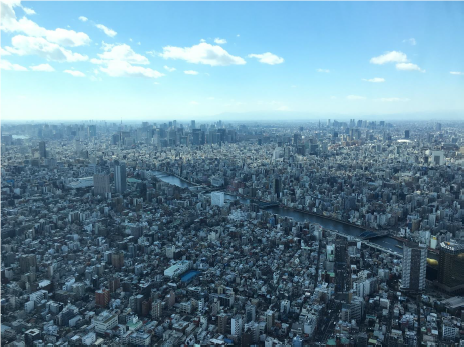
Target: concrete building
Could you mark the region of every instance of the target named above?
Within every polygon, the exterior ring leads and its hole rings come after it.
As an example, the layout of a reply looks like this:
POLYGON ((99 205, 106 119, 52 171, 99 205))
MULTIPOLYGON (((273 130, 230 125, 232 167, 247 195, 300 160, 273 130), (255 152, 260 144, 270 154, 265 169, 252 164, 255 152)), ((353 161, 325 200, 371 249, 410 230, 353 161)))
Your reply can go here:
POLYGON ((406 242, 403 247, 402 281, 401 287, 406 290, 417 291, 422 291, 425 287, 425 283, 427 259, 427 249, 425 245, 421 244, 417 244, 410 242, 406 242))

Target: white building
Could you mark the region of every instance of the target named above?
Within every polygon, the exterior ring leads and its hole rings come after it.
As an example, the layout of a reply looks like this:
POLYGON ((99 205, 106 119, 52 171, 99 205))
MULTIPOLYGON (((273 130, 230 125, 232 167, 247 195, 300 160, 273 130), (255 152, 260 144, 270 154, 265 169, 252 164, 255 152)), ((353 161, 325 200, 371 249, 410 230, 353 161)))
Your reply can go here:
POLYGON ((166 246, 166 257, 171 258, 169 259, 173 259, 175 251, 175 245, 171 245, 173 246, 166 246))
POLYGON ((430 154, 431 162, 434 165, 443 165, 445 164, 445 160, 443 151, 431 151, 431 156, 430 154))
POLYGON ((241 336, 243 327, 243 319, 241 315, 235 315, 231 320, 231 335, 240 336, 241 336))
POLYGON ((175 264, 165 270, 164 271, 164 276, 173 277, 179 276, 183 273, 190 269, 191 265, 191 262, 186 260, 181 260, 175 264))
POLYGON ((218 206, 222 207, 224 204, 224 193, 222 192, 212 192, 211 195, 211 205, 214 206, 218 206))
POLYGON ((286 299, 281 301, 280 310, 281 313, 289 313, 290 309, 290 301, 286 299))
POLYGON ((89 333, 82 337, 82 344, 85 345, 89 345, 93 344, 96 340, 96 334, 93 332, 89 332, 89 333))
POLYGON ((99 315, 93 318, 92 323, 93 323, 95 327, 95 331, 98 333, 104 333, 105 331, 114 327, 118 324, 118 316, 107 311, 104 311, 99 315))

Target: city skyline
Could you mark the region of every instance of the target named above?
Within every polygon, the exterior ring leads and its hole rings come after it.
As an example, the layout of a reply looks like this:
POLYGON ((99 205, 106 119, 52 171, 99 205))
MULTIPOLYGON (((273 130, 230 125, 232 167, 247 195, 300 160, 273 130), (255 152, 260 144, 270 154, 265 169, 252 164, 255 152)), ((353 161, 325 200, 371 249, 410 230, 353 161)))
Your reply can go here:
POLYGON ((2 1, 1 65, 2 71, 2 118, 6 120, 115 119, 159 120, 174 117, 182 122, 193 117, 199 120, 221 116, 225 120, 257 118, 262 119, 277 119, 330 118, 333 114, 345 119, 355 115, 370 115, 376 121, 386 116, 414 115, 418 117, 436 119, 440 117, 457 118, 464 109, 464 64, 463 55, 464 7, 462 3, 277 3, 242 3, 206 2, 202 3, 122 2, 36 2, 2 1))

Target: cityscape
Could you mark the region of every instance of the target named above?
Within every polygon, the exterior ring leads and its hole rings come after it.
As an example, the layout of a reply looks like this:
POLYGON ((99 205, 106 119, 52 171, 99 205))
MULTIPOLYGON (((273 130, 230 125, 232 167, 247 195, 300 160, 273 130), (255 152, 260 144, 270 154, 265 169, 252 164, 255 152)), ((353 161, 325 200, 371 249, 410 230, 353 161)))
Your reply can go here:
POLYGON ((1 228, 0 346, 10 347, 54 347, 89 346, 116 347, 238 346, 249 347, 464 347, 464 1, 38 1, 0 0, 1 228))
POLYGON ((462 176, 464 128, 462 122, 391 122, 351 119, 345 122, 327 119, 323 122, 287 123, 234 123, 218 121, 208 124, 195 122, 129 123, 98 121, 74 123, 2 123, 2 346, 54 346, 91 345, 114 346, 238 345, 293 346, 454 346, 463 344, 464 294, 464 192, 462 176))

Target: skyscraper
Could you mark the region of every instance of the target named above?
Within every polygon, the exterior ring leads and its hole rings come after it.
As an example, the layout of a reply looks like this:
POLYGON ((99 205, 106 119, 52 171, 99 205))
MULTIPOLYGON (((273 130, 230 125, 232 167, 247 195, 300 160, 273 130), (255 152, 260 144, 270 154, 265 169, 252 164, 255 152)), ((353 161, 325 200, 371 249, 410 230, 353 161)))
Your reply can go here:
POLYGON ((411 242, 405 243, 403 248, 402 281, 402 288, 406 290, 417 291, 415 292, 422 291, 425 287, 426 268, 427 260, 427 250, 426 246, 422 244, 418 244, 411 242))
POLYGON ((404 133, 404 137, 405 139, 409 139, 410 135, 410 130, 405 130, 404 133))
POLYGON ((346 239, 336 239, 334 246, 334 257, 335 287, 337 292, 345 292, 349 290, 351 286, 350 283, 350 275, 349 268, 350 264, 348 252, 348 245, 346 239))
POLYGON ((464 292, 464 244, 459 244, 455 242, 441 242, 440 245, 439 263, 438 282, 441 287, 447 291, 457 293, 464 292))
POLYGON ((116 192, 123 194, 126 190, 126 164, 123 162, 117 162, 115 166, 115 171, 114 169, 115 176, 115 180, 116 192))
POLYGON ((110 188, 110 184, 109 175, 103 174, 96 174, 93 176, 94 186, 94 193, 95 195, 99 195, 106 196, 104 195, 111 192, 110 188))
POLYGON ((96 137, 96 125, 89 125, 88 128, 88 136, 91 137, 96 137))
POLYGON ((44 141, 40 141, 39 144, 39 152, 40 158, 46 158, 47 156, 46 147, 46 143, 44 141))
POLYGON ((272 183, 273 194, 277 194, 278 198, 281 191, 281 182, 280 178, 274 178, 272 182, 273 184, 272 183))

